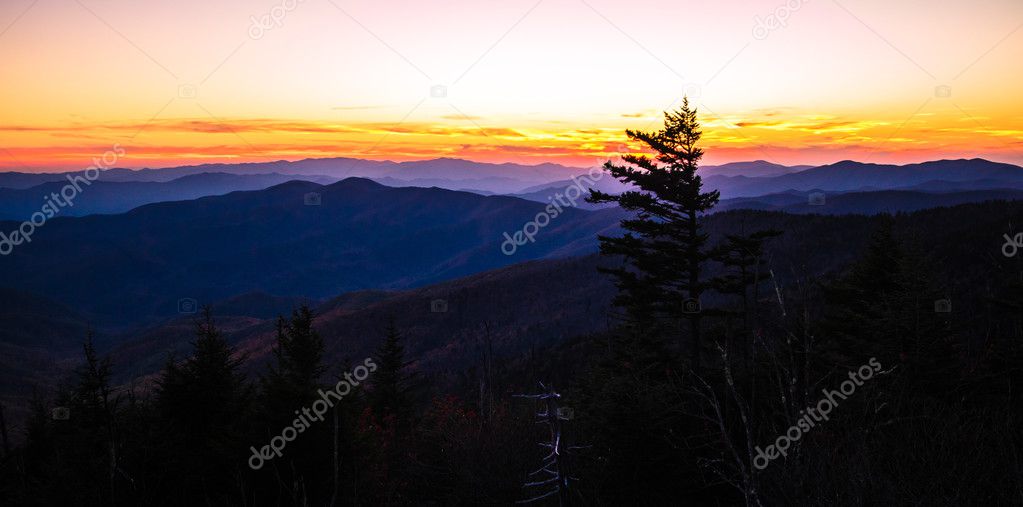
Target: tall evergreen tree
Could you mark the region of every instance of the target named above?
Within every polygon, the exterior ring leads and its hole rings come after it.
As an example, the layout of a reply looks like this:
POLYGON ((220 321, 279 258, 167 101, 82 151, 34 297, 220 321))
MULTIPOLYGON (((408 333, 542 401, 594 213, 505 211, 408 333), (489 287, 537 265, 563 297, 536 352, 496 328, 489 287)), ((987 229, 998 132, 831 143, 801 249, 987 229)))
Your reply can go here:
MULTIPOLYGON (((853 265, 846 275, 825 287, 825 297, 828 303, 826 310, 825 330, 835 338, 835 345, 845 352, 854 350, 866 357, 875 356, 884 364, 899 362, 907 351, 907 340, 909 332, 899 315, 905 308, 904 296, 907 281, 904 272, 904 256, 902 247, 893 234, 893 221, 891 215, 882 215, 863 254, 853 265)), ((858 356, 850 364, 859 362, 858 356)))
POLYGON ((239 478, 246 468, 247 449, 253 439, 247 428, 251 399, 251 390, 240 370, 243 359, 237 356, 215 324, 210 309, 206 308, 196 325, 193 355, 180 364, 172 360, 168 361, 157 384, 157 408, 163 424, 163 453, 166 457, 163 493, 168 504, 228 504, 240 498, 242 493, 238 488, 239 478))
POLYGON ((825 312, 823 326, 827 335, 833 338, 829 355, 834 364, 850 368, 866 357, 875 357, 884 365, 901 365, 903 380, 934 393, 949 393, 958 382, 960 374, 958 345, 946 321, 950 314, 940 306, 946 304, 933 279, 934 270, 926 263, 923 255, 899 241, 894 234, 894 218, 883 214, 865 250, 845 275, 825 287, 825 312))
MULTIPOLYGON (((758 319, 759 285, 770 279, 771 275, 764 259, 764 245, 767 240, 779 236, 782 232, 774 230, 758 231, 747 235, 744 222, 739 234, 728 234, 720 245, 715 249, 713 254, 716 261, 724 267, 724 273, 714 279, 713 284, 716 291, 722 294, 736 296, 740 308, 721 312, 727 317, 733 318, 737 316, 741 319, 742 354, 745 371, 749 372, 752 366, 753 352, 753 325, 758 319)), ((730 358, 733 347, 731 332, 727 330, 725 348, 730 358)))
POLYGON ((281 416, 286 421, 290 421, 294 409, 300 408, 317 398, 317 391, 321 386, 322 378, 327 369, 324 363, 324 344, 322 339, 313 327, 314 314, 305 304, 298 309, 294 310, 290 320, 278 317, 276 343, 272 352, 276 364, 270 364, 268 373, 262 380, 264 399, 267 405, 266 409, 281 416))
POLYGON ((409 373, 404 347, 401 343, 401 336, 392 321, 387 327, 385 340, 376 352, 377 369, 368 380, 369 385, 368 398, 371 413, 374 417, 368 420, 369 427, 363 427, 367 436, 373 440, 372 456, 368 456, 369 473, 375 486, 374 503, 394 505, 410 503, 414 494, 411 457, 414 437, 413 407, 411 397, 414 377, 409 373))
MULTIPOLYGON (((327 369, 323 362, 324 352, 323 340, 313 327, 314 314, 304 305, 292 312, 290 320, 278 317, 276 343, 272 352, 276 363, 269 366, 267 375, 261 378, 262 435, 266 438, 278 435, 300 415, 295 412, 312 406, 314 401, 320 399, 320 390, 325 388, 322 378, 327 369)), ((277 487, 277 497, 287 496, 293 505, 326 503, 332 483, 332 423, 334 407, 326 421, 312 421, 288 447, 286 454, 281 458, 286 465, 267 467, 266 471, 276 475, 277 480, 257 485, 259 489, 277 487)))
POLYGON ((370 399, 374 412, 381 416, 393 416, 402 425, 408 423, 411 412, 411 402, 410 395, 412 387, 413 378, 406 369, 410 363, 405 360, 405 352, 404 347, 401 343, 401 336, 392 321, 387 327, 385 341, 377 351, 378 361, 378 369, 372 376, 370 384, 372 388, 370 399))
POLYGON ((73 449, 79 451, 75 459, 79 474, 86 476, 81 493, 89 492, 93 499, 102 503, 113 503, 116 499, 114 494, 117 475, 119 443, 115 421, 119 400, 114 396, 111 384, 112 367, 109 357, 99 358, 90 335, 83 346, 85 363, 76 370, 77 383, 70 402, 71 426, 74 433, 73 449))
POLYGON ((604 166, 617 180, 635 187, 616 196, 591 189, 590 203, 614 203, 636 215, 620 223, 627 232, 621 237, 599 236, 602 254, 624 257, 626 266, 602 269, 615 277, 620 292, 615 301, 633 320, 662 319, 688 321, 688 333, 692 367, 699 370, 702 310, 699 297, 710 287, 704 277, 705 264, 711 259, 708 236, 701 228, 702 216, 718 202, 719 191, 704 192, 698 169, 704 151, 697 145, 702 135, 696 111, 685 97, 681 109, 674 112, 665 112, 663 129, 655 132, 625 131, 631 140, 640 142, 656 153, 656 157, 629 154, 622 157, 624 163, 607 162, 604 166))
POLYGON ((41 504, 65 504, 108 505, 128 502, 118 491, 126 491, 119 459, 122 440, 117 424, 119 400, 111 384, 112 368, 109 358, 101 358, 96 351, 90 334, 83 346, 84 363, 75 369, 69 385, 61 388, 50 411, 38 396, 33 403, 33 410, 26 434, 25 462, 25 485, 27 494, 41 504))

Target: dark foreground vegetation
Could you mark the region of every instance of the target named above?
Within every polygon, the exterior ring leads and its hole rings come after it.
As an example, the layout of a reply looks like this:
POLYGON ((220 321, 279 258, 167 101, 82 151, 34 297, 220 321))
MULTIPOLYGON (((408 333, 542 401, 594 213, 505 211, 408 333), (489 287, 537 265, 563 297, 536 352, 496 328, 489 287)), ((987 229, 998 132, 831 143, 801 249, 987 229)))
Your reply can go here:
MULTIPOLYGON (((605 274, 617 283, 614 325, 609 331, 565 338, 556 344, 495 357, 489 328, 483 326, 475 344, 478 359, 440 385, 421 373, 402 342, 409 330, 380 321, 377 349, 368 357, 350 354, 345 362, 329 360, 311 312, 305 306, 279 321, 272 358, 256 375, 218 329, 212 314, 197 320, 190 357, 171 357, 156 379, 115 386, 116 366, 85 343, 83 363, 53 399, 37 398, 22 440, 4 434, 0 505, 505 505, 527 500, 542 505, 1014 505, 1023 504, 1023 254, 1008 258, 999 249, 1005 216, 1023 219, 1023 204, 994 202, 907 215, 861 218, 872 232, 853 260, 820 272, 776 257, 801 229, 764 226, 779 223, 777 215, 753 213, 729 234, 712 238, 703 230, 703 214, 713 208, 718 195, 704 191, 697 171, 699 130, 689 106, 667 116, 663 131, 629 135, 658 153, 657 159, 629 156, 605 169, 643 190, 617 196, 595 193, 592 200, 615 203, 636 217, 623 223, 625 235, 601 238, 605 274), (295 435, 273 455, 261 450, 291 426, 295 435), (323 395, 345 382, 344 396, 323 395), (329 410, 317 411, 318 400, 332 400, 329 410)), ((820 251, 812 257, 847 258, 850 252, 820 251)))

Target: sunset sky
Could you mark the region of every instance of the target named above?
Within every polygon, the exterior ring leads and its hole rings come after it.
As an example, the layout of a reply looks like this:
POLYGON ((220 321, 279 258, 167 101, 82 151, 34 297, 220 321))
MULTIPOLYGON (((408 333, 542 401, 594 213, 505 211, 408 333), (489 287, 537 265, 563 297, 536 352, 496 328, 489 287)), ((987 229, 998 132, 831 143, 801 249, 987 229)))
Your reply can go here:
POLYGON ((620 149, 624 129, 655 129, 662 110, 674 107, 687 92, 705 123, 706 163, 761 159, 784 164, 824 164, 844 159, 901 163, 940 158, 985 158, 1023 164, 1023 2, 1016 0, 953 1, 949 0, 772 0, 703 2, 672 0, 447 0, 420 2, 382 0, 154 1, 110 0, 3 0, 0 4, 0 170, 41 171, 83 168, 117 142, 127 153, 120 165, 142 167, 341 156, 401 160, 448 156, 484 161, 549 162, 583 165, 620 149), (261 29, 252 23, 273 12, 279 21, 261 29))

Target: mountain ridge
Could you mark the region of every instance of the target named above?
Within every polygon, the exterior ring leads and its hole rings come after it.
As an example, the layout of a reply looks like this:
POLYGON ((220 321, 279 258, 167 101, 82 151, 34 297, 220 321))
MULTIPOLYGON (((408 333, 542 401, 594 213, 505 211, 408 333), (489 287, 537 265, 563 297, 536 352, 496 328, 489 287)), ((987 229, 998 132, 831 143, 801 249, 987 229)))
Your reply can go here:
MULTIPOLYGON (((44 294, 58 294, 62 302, 109 319, 145 319, 174 314, 177 300, 190 297, 202 303, 257 290, 288 297, 322 298, 353 290, 403 288, 424 285, 530 259, 572 255, 596 250, 596 235, 617 227, 618 215, 565 209, 512 256, 501 253, 506 234, 514 234, 546 209, 544 205, 507 196, 487 196, 436 188, 391 188, 364 178, 349 178, 326 186, 297 180, 254 191, 240 191, 192 200, 147 204, 122 214, 54 218, 35 231, 30 241, 17 246, 10 255, 0 257, 0 276, 19 282, 18 288, 44 294), (318 193, 316 205, 306 204, 306 194, 318 193), (75 252, 76 263, 66 263, 68 251, 75 252), (92 287, 107 287, 103 294, 93 295, 92 287)), ((0 222, 0 230, 13 231, 17 222, 0 222)))

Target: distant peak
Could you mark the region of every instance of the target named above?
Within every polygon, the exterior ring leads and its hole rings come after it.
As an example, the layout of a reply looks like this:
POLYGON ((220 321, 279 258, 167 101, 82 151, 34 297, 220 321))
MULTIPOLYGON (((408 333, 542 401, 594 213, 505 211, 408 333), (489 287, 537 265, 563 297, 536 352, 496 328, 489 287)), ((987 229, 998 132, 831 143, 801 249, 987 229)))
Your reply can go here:
POLYGON ((338 188, 360 188, 364 189, 389 188, 371 179, 363 177, 349 177, 329 185, 327 187, 338 188))
POLYGON ((841 169, 862 168, 868 166, 876 166, 879 164, 867 163, 860 162, 853 160, 843 160, 829 165, 821 166, 836 169, 841 169))

